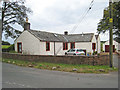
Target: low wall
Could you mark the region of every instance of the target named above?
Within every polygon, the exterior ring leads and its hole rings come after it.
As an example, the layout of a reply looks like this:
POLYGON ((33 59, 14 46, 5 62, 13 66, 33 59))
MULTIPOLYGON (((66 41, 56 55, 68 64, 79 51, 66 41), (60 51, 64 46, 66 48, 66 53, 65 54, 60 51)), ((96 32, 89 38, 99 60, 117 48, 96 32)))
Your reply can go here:
POLYGON ((8 59, 24 60, 28 61, 43 62, 56 63, 71 64, 80 64, 95 65, 109 65, 109 56, 108 55, 98 56, 56 56, 42 55, 30 55, 16 54, 6 53, 2 53, 2 57, 8 59))

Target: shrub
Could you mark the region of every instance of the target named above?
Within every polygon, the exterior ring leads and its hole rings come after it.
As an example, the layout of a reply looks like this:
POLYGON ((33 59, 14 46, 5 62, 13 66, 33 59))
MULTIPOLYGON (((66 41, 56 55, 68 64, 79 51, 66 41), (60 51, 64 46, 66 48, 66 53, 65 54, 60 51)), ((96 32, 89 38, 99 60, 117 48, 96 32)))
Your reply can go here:
POLYGON ((10 43, 6 41, 2 41, 2 45, 10 45, 10 43))
MULTIPOLYGON (((11 44, 8 48, 6 47, 7 48, 2 48, 2 52, 15 52, 14 44, 12 46, 11 44)), ((4 45, 4 47, 5 47, 5 46, 4 45)))
POLYGON ((97 53, 97 51, 93 52, 93 55, 96 55, 97 53))
POLYGON ((11 51, 14 51, 15 49, 14 48, 14 44, 12 45, 8 48, 10 52, 11 51))

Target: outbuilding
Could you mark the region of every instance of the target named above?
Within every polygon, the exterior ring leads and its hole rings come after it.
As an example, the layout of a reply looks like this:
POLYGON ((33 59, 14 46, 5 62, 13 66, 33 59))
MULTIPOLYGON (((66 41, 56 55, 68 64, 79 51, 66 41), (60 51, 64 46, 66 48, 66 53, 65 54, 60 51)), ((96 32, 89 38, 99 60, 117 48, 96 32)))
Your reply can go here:
MULTIPOLYGON (((119 43, 114 40, 113 41, 113 52, 117 52, 120 51, 120 43, 119 43)), ((107 41, 103 44, 103 51, 108 52, 109 52, 109 40, 107 41)))

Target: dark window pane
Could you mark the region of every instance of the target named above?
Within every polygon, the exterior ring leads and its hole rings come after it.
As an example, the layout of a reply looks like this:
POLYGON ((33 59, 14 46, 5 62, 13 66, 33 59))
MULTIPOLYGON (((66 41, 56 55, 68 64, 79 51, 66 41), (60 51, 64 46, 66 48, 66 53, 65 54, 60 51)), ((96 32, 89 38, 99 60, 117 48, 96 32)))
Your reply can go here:
POLYGON ((71 50, 71 52, 75 52, 75 50, 71 50))
POLYGON ((75 42, 71 43, 71 49, 74 48, 75 48, 75 43, 73 43, 75 42))
POLYGON ((18 53, 22 53, 22 43, 17 43, 18 47, 18 53))
POLYGON ((93 50, 96 49, 96 43, 92 43, 92 48, 93 50))
POLYGON ((46 51, 49 51, 50 49, 50 43, 48 42, 46 42, 46 51))
POLYGON ((63 50, 67 50, 68 48, 68 43, 63 43, 63 50))
POLYGON ((66 43, 66 51, 68 48, 68 43, 66 43))
POLYGON ((84 50, 78 49, 77 52, 80 52, 84 50))
POLYGON ((65 50, 65 43, 63 43, 63 50, 65 50))

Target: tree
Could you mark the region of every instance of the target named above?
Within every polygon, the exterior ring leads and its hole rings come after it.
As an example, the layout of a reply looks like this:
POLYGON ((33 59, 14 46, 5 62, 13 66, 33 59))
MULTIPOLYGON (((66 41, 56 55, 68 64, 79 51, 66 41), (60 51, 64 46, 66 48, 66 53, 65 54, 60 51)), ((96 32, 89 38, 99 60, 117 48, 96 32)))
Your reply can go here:
POLYGON ((2 18, 2 32, 5 32, 5 36, 6 38, 9 37, 15 38, 19 36, 21 33, 22 32, 18 30, 13 27, 13 25, 17 24, 23 27, 24 27, 25 19, 27 17, 28 17, 27 13, 31 13, 32 12, 30 8, 25 7, 25 1, 23 0, 17 0, 19 1, 12 2, 8 1, 10 2, 3 2, 2 11, 0 12, 2 15, 1 20, 2 18))
MULTIPOLYGON (((118 2, 114 2, 112 5, 112 9, 113 15, 112 13, 113 19, 113 33, 115 37, 114 39, 119 42, 120 42, 120 1, 118 2)), ((110 26, 109 19, 109 7, 108 7, 104 9, 104 13, 103 17, 98 24, 97 32, 98 31, 100 33, 104 33, 109 30, 110 26)))
POLYGON ((6 41, 2 41, 2 45, 10 45, 10 43, 6 41))

